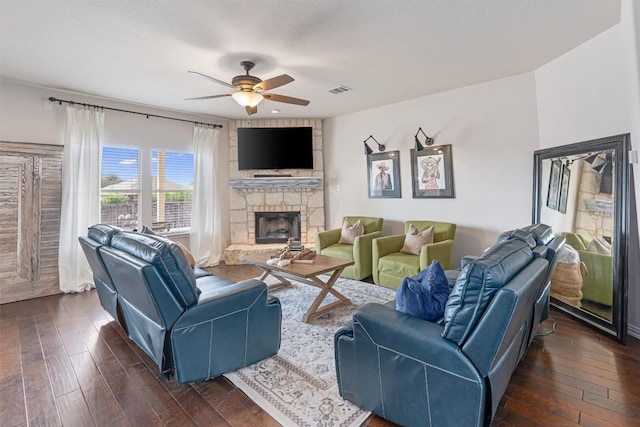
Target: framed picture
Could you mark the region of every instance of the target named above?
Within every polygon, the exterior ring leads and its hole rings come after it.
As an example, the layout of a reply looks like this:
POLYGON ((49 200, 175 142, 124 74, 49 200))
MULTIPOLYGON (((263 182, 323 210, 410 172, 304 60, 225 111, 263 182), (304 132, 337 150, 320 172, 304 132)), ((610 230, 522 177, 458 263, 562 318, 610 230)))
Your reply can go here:
POLYGON ((367 159, 369 198, 401 198, 399 151, 392 151, 372 154, 368 155, 367 159))
POLYGON ((419 151, 411 149, 411 158, 413 189, 413 198, 454 198, 454 188, 451 145, 443 145, 439 146, 431 146, 419 151))
POLYGON ((571 171, 568 165, 564 164, 562 168, 562 172, 560 182, 560 188, 558 210, 562 213, 566 213, 567 207, 570 179, 571 171))
POLYGON ((562 164, 560 160, 553 160, 551 166, 548 191, 547 202, 547 206, 551 209, 558 210, 560 187, 560 180, 562 169, 562 164))

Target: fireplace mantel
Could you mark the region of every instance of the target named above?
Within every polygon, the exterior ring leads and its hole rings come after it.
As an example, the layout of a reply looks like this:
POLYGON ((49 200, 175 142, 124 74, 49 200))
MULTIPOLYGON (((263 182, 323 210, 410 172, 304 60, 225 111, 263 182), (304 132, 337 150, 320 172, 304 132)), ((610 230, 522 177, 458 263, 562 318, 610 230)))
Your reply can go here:
POLYGON ((319 177, 261 177, 257 178, 232 178, 229 180, 233 189, 258 189, 281 188, 304 189, 315 189, 320 188, 323 180, 319 177))

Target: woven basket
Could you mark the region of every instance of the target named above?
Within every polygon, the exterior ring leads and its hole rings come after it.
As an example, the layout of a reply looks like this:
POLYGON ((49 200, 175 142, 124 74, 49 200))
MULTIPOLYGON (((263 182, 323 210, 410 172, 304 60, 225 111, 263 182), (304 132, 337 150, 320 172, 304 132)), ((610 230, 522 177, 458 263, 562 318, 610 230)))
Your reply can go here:
POLYGON ((583 275, 588 276, 588 271, 584 262, 574 263, 562 263, 558 262, 551 280, 551 296, 570 305, 580 308, 583 295, 581 288, 583 284, 583 275))

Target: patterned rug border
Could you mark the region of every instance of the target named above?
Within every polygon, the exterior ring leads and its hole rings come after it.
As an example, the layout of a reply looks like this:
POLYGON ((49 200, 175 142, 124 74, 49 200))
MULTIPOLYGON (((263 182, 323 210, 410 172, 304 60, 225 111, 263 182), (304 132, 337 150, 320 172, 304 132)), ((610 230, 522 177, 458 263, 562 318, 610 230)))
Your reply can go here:
MULTIPOLYGON (((256 383, 248 377, 239 372, 235 372, 223 375, 245 393, 250 399, 264 410, 279 423, 284 427, 309 427, 310 425, 301 418, 291 411, 284 405, 272 402, 264 398, 252 385, 256 383)), ((371 412, 359 409, 352 414, 352 416, 344 421, 351 426, 359 426, 368 418, 371 412)))
MULTIPOLYGON (((279 423, 285 427, 301 427, 332 426, 353 427, 361 425, 370 415, 370 411, 365 411, 341 399, 337 402, 334 398, 329 399, 330 393, 337 393, 337 385, 334 372, 333 381, 325 382, 331 378, 319 378, 297 365, 281 356, 283 346, 281 351, 276 355, 243 369, 223 375, 242 391, 259 406, 279 423), (284 368, 289 372, 287 377, 292 381, 297 377, 322 394, 319 398, 314 393, 315 400, 307 403, 307 407, 315 407, 318 414, 323 413, 322 409, 323 403, 329 402, 329 408, 336 408, 335 403, 341 410, 344 417, 334 424, 330 419, 327 424, 317 415, 310 422, 309 413, 296 411, 296 403, 283 402, 282 397, 287 397, 282 388, 270 388, 260 383, 263 378, 256 378, 256 371, 261 363, 264 370, 284 368)), ((357 298, 364 299, 368 302, 383 302, 395 295, 394 291, 372 284, 344 278, 340 278, 335 286, 344 295, 350 294, 350 299, 357 298)), ((287 306, 286 298, 281 300, 283 315, 283 331, 284 333, 285 312, 291 316, 288 321, 298 321, 302 323, 298 314, 293 315, 294 307, 287 306), (292 311, 287 313, 288 308, 292 311)), ((307 285, 294 282, 293 286, 305 290, 310 289, 317 294, 319 290, 307 285)), ((291 287, 287 287, 274 290, 273 294, 277 296, 291 287)), ((349 306, 350 313, 356 310, 359 305, 355 303, 349 306)), ((328 350, 333 355, 333 342, 328 350)), ((330 321, 324 328, 332 327, 330 321)), ((266 278, 265 282, 270 283, 270 278, 266 278)), ((341 307, 331 311, 336 313, 341 307)), ((341 318, 336 315, 336 320, 341 318)), ((277 376, 270 379, 276 380, 277 376)))

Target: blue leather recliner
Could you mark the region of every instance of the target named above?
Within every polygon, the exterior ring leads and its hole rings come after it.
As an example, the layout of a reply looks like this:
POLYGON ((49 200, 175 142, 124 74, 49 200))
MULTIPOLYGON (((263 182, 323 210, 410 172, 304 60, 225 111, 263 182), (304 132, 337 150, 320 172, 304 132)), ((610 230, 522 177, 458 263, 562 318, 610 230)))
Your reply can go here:
POLYGON ((78 238, 92 268, 100 302, 109 313, 122 324, 129 336, 157 365, 165 378, 175 374, 178 384, 212 378, 241 368, 276 354, 280 347, 281 309, 279 299, 267 296, 266 283, 253 279, 236 283, 211 275, 201 275, 197 278, 179 247, 163 237, 127 232, 104 225, 97 225, 90 228, 87 236, 78 238))
POLYGON ((565 239, 556 240, 548 226, 539 225, 503 234, 496 244, 479 257, 469 261, 459 274, 451 290, 442 320, 431 322, 397 311, 392 304, 366 304, 354 313, 352 324, 341 327, 335 334, 335 361, 340 394, 344 399, 402 426, 477 426, 490 425, 500 400, 518 363, 523 357, 540 322, 548 309, 549 282, 555 263, 555 254, 565 239))

